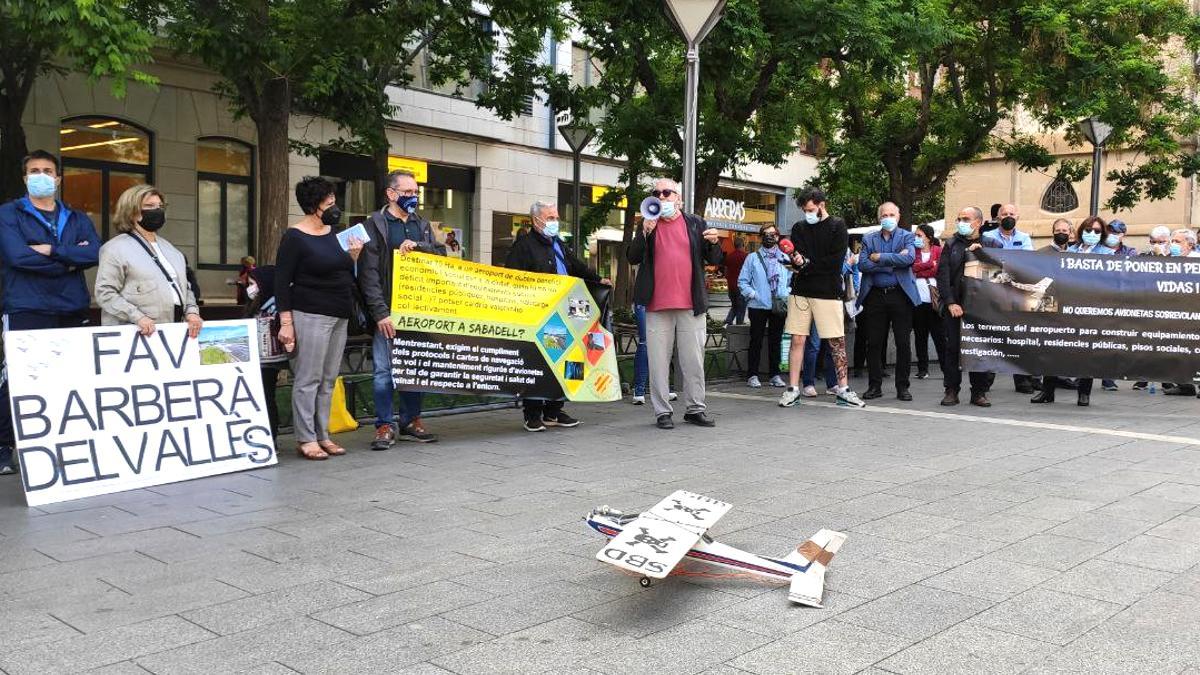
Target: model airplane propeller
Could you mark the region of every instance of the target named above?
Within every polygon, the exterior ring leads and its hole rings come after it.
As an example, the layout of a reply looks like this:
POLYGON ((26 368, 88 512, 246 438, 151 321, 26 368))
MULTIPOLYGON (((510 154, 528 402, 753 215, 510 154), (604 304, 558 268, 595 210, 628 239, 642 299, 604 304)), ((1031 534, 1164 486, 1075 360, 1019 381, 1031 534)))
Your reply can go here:
POLYGON ((823 595, 825 571, 834 555, 848 537, 842 533, 823 529, 782 558, 759 556, 714 541, 705 532, 733 507, 727 503, 682 490, 672 494, 644 513, 627 515, 603 505, 586 516, 587 525, 611 539, 595 556, 599 560, 642 575, 641 584, 646 588, 652 579, 666 578, 683 558, 687 557, 713 565, 777 581, 790 580, 789 600, 799 604, 820 608, 823 595))

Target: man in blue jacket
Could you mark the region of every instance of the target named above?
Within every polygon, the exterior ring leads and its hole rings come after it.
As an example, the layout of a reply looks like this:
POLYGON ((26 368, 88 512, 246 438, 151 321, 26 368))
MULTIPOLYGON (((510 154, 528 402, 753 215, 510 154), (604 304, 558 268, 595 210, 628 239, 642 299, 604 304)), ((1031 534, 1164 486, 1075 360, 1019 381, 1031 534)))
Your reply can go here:
POLYGON ((862 309, 863 324, 867 329, 868 352, 868 389, 861 397, 866 400, 880 398, 882 394, 883 369, 888 329, 892 330, 896 351, 895 380, 898 400, 911 402, 910 383, 911 358, 910 345, 914 309, 921 302, 912 271, 915 255, 914 235, 910 231, 898 228, 900 213, 895 203, 887 202, 879 206, 878 213, 881 229, 864 236, 858 266, 862 274, 857 302, 862 309))
MULTIPOLYGON (((101 242, 90 219, 85 213, 71 209, 55 197, 61 183, 58 159, 44 150, 36 150, 22 160, 28 195, 0 206, 0 263, 3 267, 3 326, 5 331, 77 327, 87 325, 90 296, 83 270, 97 265, 101 242)), ((12 451, 15 441, 10 411, 8 378, 6 369, 0 387, 0 474, 13 474, 12 451)))

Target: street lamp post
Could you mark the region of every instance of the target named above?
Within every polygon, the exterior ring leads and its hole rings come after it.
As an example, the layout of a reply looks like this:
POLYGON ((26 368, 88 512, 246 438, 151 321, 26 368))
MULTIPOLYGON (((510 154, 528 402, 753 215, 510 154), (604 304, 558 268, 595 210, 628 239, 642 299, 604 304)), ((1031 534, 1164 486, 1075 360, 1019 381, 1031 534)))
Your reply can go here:
POLYGON ((718 21, 727 0, 665 0, 670 18, 687 42, 685 80, 685 115, 682 199, 685 212, 694 212, 697 140, 698 94, 699 70, 699 46, 718 21))
POLYGON ((574 219, 571 246, 572 251, 577 258, 581 257, 581 172, 581 154, 594 136, 595 128, 591 123, 585 120, 580 120, 572 117, 559 123, 558 128, 573 153, 574 219))
POLYGON ((1102 153, 1105 143, 1113 131, 1112 127, 1096 118, 1092 117, 1078 122, 1078 129, 1093 146, 1093 157, 1089 214, 1095 217, 1098 213, 1100 193, 1102 153))

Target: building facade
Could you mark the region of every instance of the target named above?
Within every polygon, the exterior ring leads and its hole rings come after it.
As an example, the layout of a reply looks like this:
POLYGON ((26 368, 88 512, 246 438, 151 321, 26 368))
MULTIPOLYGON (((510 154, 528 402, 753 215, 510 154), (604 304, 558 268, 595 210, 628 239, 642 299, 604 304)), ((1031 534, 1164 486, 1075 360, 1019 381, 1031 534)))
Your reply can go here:
MULTIPOLYGON (((218 76, 200 67, 161 56, 158 62, 145 68, 161 80, 155 89, 131 83, 125 99, 113 99, 105 83, 92 85, 80 74, 46 74, 37 81, 23 120, 29 146, 59 154, 63 161, 63 199, 91 215, 103 237, 111 236, 110 213, 121 191, 142 181, 158 186, 166 195, 168 220, 162 233, 186 255, 198 278, 207 303, 232 303, 236 295, 233 285, 242 256, 261 254, 255 250, 259 185, 257 138, 251 120, 234 118, 227 102, 212 92, 218 76)), ((452 253, 483 263, 502 264, 516 232, 529 221, 529 206, 535 199, 567 205, 573 197, 572 157, 555 126, 554 111, 535 99, 525 114, 506 122, 475 106, 468 92, 439 91, 426 83, 418 63, 412 88, 394 88, 388 93, 397 109, 388 129, 392 167, 413 170, 421 187, 421 212, 437 224, 452 253)), ((721 184, 719 203, 709 203, 710 220, 727 233, 756 228, 763 219, 795 220, 785 196, 815 174, 816 158, 799 151, 782 167, 748 166, 721 184)), ((315 155, 291 153, 288 172, 293 183, 310 174, 338 178, 338 199, 350 223, 381 207, 370 158, 325 148, 315 155)), ((585 150, 581 170, 585 206, 618 183, 623 163, 585 150)), ((291 139, 322 148, 343 135, 331 121, 293 114, 291 139)), ((569 42, 548 47, 547 57, 575 78, 589 76, 586 54, 569 42)), ((603 242, 612 235, 600 232, 590 240, 586 249, 601 272, 614 263, 603 242)), ((609 213, 611 223, 620 223, 624 215, 620 208, 609 213)), ((574 221, 569 209, 563 213, 565 224, 574 221)), ((292 218, 302 215, 293 202, 292 218)))

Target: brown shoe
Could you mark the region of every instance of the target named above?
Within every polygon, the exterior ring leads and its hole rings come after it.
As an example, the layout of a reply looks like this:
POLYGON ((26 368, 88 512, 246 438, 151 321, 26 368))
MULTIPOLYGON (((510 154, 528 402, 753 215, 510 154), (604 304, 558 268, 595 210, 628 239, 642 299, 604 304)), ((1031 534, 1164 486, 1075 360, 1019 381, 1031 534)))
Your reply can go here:
POLYGON ((424 443, 434 442, 438 439, 434 434, 430 433, 423 427, 420 418, 415 418, 413 421, 400 430, 399 439, 402 440, 424 443))
POLYGON ((375 436, 370 445, 370 449, 374 451, 381 451, 389 449, 394 445, 395 439, 395 433, 392 424, 386 424, 377 428, 375 436))
POLYGON ((940 403, 943 406, 955 406, 959 404, 959 396, 957 391, 950 389, 946 389, 944 396, 940 403))
POLYGON ((984 392, 971 397, 971 404, 980 407, 988 408, 992 405, 984 392))

